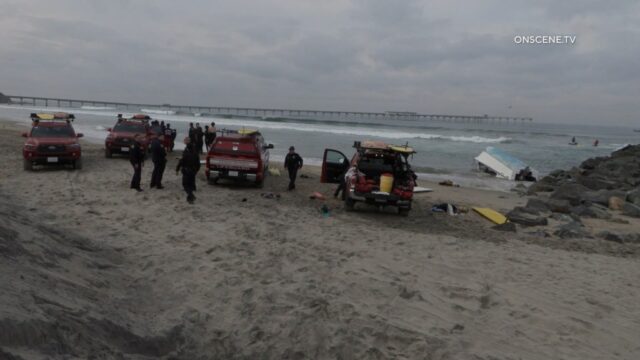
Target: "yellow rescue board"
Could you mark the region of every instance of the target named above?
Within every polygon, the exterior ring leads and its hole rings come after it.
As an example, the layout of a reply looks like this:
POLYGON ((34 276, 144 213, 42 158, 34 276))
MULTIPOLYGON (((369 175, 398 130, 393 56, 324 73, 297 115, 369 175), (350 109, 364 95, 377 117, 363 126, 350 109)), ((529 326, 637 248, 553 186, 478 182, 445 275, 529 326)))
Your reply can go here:
POLYGON ((37 114, 37 117, 42 120, 53 120, 54 118, 54 114, 44 113, 41 113, 37 114))
POLYGON ((497 224, 503 224, 507 222, 507 218, 505 216, 494 210, 489 208, 473 207, 472 209, 479 214, 484 217, 493 222, 497 224))
POLYGON ((390 148, 389 149, 396 152, 412 154, 413 153, 415 153, 414 149, 410 147, 406 146, 398 146, 392 145, 388 147, 390 148))
POLYGON ((258 132, 257 130, 253 129, 243 129, 245 128, 238 130, 238 134, 243 135, 250 135, 258 132))

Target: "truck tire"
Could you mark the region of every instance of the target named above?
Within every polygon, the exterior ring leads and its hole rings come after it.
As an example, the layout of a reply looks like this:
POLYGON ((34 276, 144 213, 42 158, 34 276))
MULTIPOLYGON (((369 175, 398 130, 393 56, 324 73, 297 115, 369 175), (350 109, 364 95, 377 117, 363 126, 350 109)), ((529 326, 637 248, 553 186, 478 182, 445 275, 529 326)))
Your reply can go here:
POLYGON ((82 169, 83 166, 82 159, 80 158, 76 160, 75 159, 73 163, 73 167, 75 170, 79 170, 82 169))
POLYGON ((105 149, 105 157, 108 158, 112 158, 112 153, 110 149, 106 148, 105 149))
POLYGON ((410 210, 410 208, 399 208, 398 211, 399 216, 408 217, 410 210))
POLYGON ((24 159, 23 160, 23 166, 25 171, 29 171, 33 170, 33 164, 30 160, 24 159))

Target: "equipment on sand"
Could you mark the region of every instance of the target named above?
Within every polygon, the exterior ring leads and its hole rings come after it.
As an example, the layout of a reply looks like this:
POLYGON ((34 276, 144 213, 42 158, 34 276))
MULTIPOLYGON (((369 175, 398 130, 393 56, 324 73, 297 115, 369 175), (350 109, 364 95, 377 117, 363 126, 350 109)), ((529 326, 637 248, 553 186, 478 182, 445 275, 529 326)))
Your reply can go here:
POLYGON ((492 209, 488 208, 477 207, 473 207, 472 209, 479 214, 489 220, 499 225, 507 222, 507 218, 503 215, 496 211, 492 209))
POLYGON ((416 186, 413 190, 414 194, 417 193, 424 193, 433 192, 433 189, 429 188, 416 186))

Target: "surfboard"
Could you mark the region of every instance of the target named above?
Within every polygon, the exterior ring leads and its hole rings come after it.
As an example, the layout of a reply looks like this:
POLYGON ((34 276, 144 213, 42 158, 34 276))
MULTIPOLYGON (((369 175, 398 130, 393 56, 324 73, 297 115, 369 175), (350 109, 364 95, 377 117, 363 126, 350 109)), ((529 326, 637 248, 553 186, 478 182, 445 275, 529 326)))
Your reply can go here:
POLYGON ((406 146, 404 146, 390 145, 389 148, 391 150, 397 152, 410 154, 415 153, 414 149, 410 147, 406 146))
POLYGON ((489 220, 497 224, 503 224, 507 222, 507 218, 505 216, 494 210, 489 208, 475 207, 471 208, 479 214, 489 220))
POLYGON ((416 186, 413 190, 413 193, 422 193, 433 192, 433 189, 429 188, 416 186))
POLYGON ((251 135, 257 133, 258 131, 254 129, 247 129, 243 128, 239 130, 238 129, 238 134, 243 135, 251 135))
POLYGON ((53 114, 45 113, 39 113, 38 115, 37 113, 37 118, 43 120, 53 120, 55 118, 53 114))

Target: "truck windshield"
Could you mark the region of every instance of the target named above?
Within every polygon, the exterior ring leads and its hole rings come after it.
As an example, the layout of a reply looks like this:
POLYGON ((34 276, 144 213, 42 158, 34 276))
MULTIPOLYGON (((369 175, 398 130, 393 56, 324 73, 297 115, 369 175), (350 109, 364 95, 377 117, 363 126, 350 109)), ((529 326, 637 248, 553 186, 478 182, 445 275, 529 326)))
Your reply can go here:
POLYGON ((74 137, 75 135, 73 128, 70 126, 36 126, 32 128, 31 135, 33 137, 74 137))
POLYGON ((116 132, 120 132, 139 133, 145 133, 145 127, 137 124, 121 123, 117 123, 112 131, 116 132))

